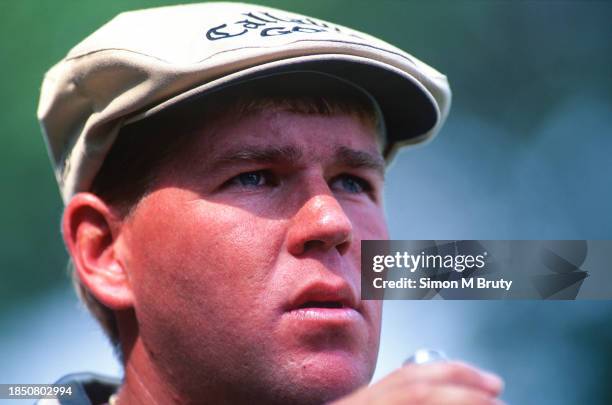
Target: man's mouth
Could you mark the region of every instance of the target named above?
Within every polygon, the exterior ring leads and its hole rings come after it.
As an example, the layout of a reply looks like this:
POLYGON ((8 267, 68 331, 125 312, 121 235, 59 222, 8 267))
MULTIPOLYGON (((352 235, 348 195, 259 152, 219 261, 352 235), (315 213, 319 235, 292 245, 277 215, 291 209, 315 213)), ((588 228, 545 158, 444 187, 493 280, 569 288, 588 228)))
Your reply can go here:
POLYGON ((332 308, 337 309, 344 308, 345 306, 342 302, 338 301, 308 301, 298 307, 297 309, 312 308, 332 308))
POLYGON ((331 323, 343 323, 358 320, 361 316, 358 306, 358 299, 355 291, 351 288, 349 284, 343 281, 332 283, 323 281, 319 281, 311 283, 298 290, 296 296, 291 300, 286 308, 285 313, 291 317, 300 320, 306 320, 331 323))

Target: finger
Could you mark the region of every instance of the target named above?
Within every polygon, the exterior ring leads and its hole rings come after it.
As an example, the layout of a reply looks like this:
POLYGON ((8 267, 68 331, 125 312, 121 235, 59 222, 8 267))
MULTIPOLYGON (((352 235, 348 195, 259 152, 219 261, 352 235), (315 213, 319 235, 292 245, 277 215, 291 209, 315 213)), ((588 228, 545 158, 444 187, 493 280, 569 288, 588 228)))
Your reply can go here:
POLYGON ((483 371, 461 362, 448 362, 446 363, 437 363, 421 365, 408 365, 400 369, 405 381, 408 383, 422 382, 430 384, 447 384, 458 385, 484 391, 494 396, 499 395, 503 389, 503 380, 495 374, 483 371))
POLYGON ((400 404, 441 405, 439 404, 450 405, 503 405, 502 401, 479 389, 474 389, 470 387, 454 385, 438 385, 426 383, 415 383, 406 389, 394 403, 400 404))

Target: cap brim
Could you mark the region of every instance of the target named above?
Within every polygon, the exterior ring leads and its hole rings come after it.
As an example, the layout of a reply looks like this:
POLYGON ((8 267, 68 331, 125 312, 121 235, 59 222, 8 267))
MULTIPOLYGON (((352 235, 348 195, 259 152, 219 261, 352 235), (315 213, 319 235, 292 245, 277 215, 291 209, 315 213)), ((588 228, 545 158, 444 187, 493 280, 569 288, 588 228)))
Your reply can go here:
POLYGON ((383 118, 386 131, 386 144, 384 152, 385 159, 389 160, 400 146, 422 142, 435 134, 434 128, 438 126, 441 114, 435 99, 429 91, 415 78, 409 74, 392 66, 365 58, 348 55, 311 55, 302 57, 280 60, 236 72, 208 82, 184 92, 129 118, 124 125, 150 117, 173 106, 177 106, 228 86, 234 86, 242 82, 294 72, 317 72, 333 76, 365 90, 377 103, 383 118))

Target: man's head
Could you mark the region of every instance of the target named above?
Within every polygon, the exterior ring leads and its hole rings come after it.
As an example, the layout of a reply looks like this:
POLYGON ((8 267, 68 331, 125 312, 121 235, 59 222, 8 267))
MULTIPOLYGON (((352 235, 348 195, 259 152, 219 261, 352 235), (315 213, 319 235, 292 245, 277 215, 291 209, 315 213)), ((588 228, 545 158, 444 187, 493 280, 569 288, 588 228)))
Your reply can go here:
POLYGON ((75 49, 47 75, 38 113, 46 133, 66 206, 62 228, 82 295, 114 341, 120 342, 126 368, 126 386, 134 379, 156 393, 186 403, 203 399, 232 403, 249 402, 254 397, 265 403, 318 403, 349 392, 370 380, 375 366, 380 329, 381 303, 360 300, 360 240, 388 238, 382 207, 382 190, 385 165, 399 146, 429 138, 440 128, 448 109, 449 94, 444 77, 422 63, 383 42, 345 28, 260 7, 231 4, 209 4, 130 13, 108 24, 75 49), (124 38, 119 33, 142 20, 155 29, 160 21, 176 23, 180 43, 165 37, 156 50, 155 30, 124 38), (202 19, 207 20, 205 48, 198 42, 202 19), (244 42, 249 34, 258 36, 255 42, 244 42))
POLYGON ((380 329, 381 303, 360 300, 360 240, 387 238, 382 206, 383 162, 376 111, 368 98, 345 85, 309 75, 289 76, 228 89, 125 129, 89 192, 79 194, 68 203, 64 219, 64 234, 84 290, 95 298, 101 311, 113 311, 127 363, 138 338, 155 366, 181 395, 192 398, 213 394, 236 403, 254 397, 294 402, 298 399, 315 403, 342 395, 368 382, 374 370, 380 329), (156 148, 145 159, 137 157, 141 149, 156 148))

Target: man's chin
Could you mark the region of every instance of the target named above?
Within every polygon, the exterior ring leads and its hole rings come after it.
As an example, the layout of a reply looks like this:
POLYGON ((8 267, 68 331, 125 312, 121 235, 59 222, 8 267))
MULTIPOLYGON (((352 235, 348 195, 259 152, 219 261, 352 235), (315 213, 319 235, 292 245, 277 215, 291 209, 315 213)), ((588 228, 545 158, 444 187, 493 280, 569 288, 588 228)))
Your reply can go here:
POLYGON ((295 401, 306 404, 324 403, 346 395, 369 382, 373 373, 373 365, 368 364, 361 359, 342 351, 310 354, 300 362, 296 362, 289 371, 291 376, 286 387, 291 393, 295 401))

